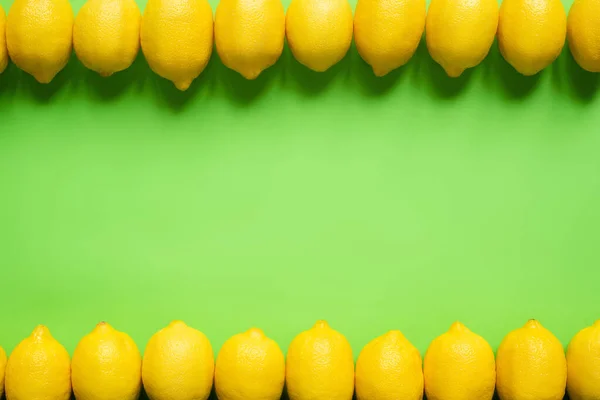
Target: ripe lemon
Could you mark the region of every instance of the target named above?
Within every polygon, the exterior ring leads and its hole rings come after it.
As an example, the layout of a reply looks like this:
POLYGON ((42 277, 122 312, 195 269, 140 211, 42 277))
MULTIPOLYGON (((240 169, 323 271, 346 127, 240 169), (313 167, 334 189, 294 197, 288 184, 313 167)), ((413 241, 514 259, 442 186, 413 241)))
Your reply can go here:
POLYGON ((285 378, 285 361, 284 356, 279 347, 273 340, 265 336, 261 329, 253 328, 246 332, 235 335, 224 343, 217 357, 215 373, 215 388, 219 400, 279 400, 282 394, 285 378))
POLYGON ((400 331, 395 330, 387 333, 373 340, 364 347, 358 357, 356 367, 356 392, 358 400, 420 400, 423 396, 423 383, 422 360, 419 352, 403 335, 400 331))
POLYGON ((138 398, 141 390, 141 357, 135 342, 126 334, 116 330, 106 322, 100 322, 93 331, 81 339, 74 352, 72 362, 72 383, 75 396, 77 400, 133 400, 138 398))
POLYGON ((449 330, 432 341, 426 353, 424 361, 424 375, 426 396, 428 400, 452 399, 457 400, 491 400, 494 393, 496 375, 494 354, 492 349, 486 340, 471 331, 460 322, 454 322, 449 330))
POLYGON ((144 387, 148 396, 152 400, 207 400, 212 388, 214 368, 214 357, 211 345, 206 336, 202 332, 187 326, 183 321, 173 321, 166 327, 154 334, 148 342, 143 359, 142 376, 144 387))
POLYGON ((567 23, 566 13, 560 0, 503 0, 500 9, 497 35, 500 51, 507 62, 511 65, 520 73, 526 76, 534 75, 550 65, 560 54, 565 43, 567 23))
POLYGON ((380 77, 407 63, 416 51, 424 30, 426 15, 426 0, 389 1, 385 0, 358 0, 354 17, 354 37, 358 52, 364 61, 371 66, 375 75, 380 77))
POLYGON ((40 83, 48 83, 66 66, 72 51, 72 40, 73 12, 68 0, 15 0, 9 11, 6 24, 6 38, 9 56, 20 69, 30 74, 40 83))
POLYGON ((6 68, 8 64, 8 53, 6 45, 6 18, 5 11, 0 4, 0 73, 2 73, 6 68))
POLYGON ((559 340, 536 320, 529 320, 524 326, 511 332, 504 338, 497 351, 497 390, 501 400, 562 400, 564 396, 567 374, 567 366, 563 347, 559 340))
POLYGON ((215 17, 215 41, 217 51, 224 65, 238 72, 247 79, 256 79, 262 71, 271 66, 278 60, 283 51, 285 35, 285 12, 280 0, 221 0, 217 7, 215 17))
POLYGON ((200 75, 208 63, 212 53, 213 43, 213 19, 212 10, 207 0, 148 0, 144 13, 142 17, 140 34, 142 51, 151 69, 160 76, 173 82, 178 89, 183 91, 187 90, 195 78, 200 75))
POLYGON ((600 72, 600 31, 598 28, 600 25, 600 0, 575 0, 570 9, 567 22, 567 36, 570 50, 577 63, 584 69, 591 72, 600 72))
POLYGON ((40 325, 35 328, 30 336, 19 343, 10 356, 6 365, 5 390, 7 400, 28 400, 32 399, 43 400, 69 400, 71 395, 71 383, 70 358, 68 353, 64 347, 52 337, 47 327, 40 325))
POLYGON ((346 0, 292 0, 288 8, 286 16, 286 34, 290 50, 298 62, 317 72, 323 72, 343 59, 351 44, 353 32, 353 18, 351 6, 346 0))
POLYGON ((297 335, 290 344, 287 355, 286 372, 286 379, 287 389, 290 400, 348 400, 352 399, 354 388, 354 366, 351 346, 342 334, 330 328, 326 321, 317 321, 312 328, 297 335))
POLYGON ((571 400, 585 400, 600 399, 600 319, 590 327, 585 328, 576 334, 571 341, 568 347, 566 356, 567 362, 567 391, 571 400))
POLYGON ((429 6, 426 23, 426 41, 428 50, 433 59, 440 64, 450 77, 458 77, 468 68, 474 67, 481 63, 487 55, 493 43, 497 31, 499 10, 497 0, 432 0, 429 6))
POLYGON ((104 76, 108 76, 128 68, 133 63, 139 50, 139 35, 141 15, 135 0, 89 0, 82 6, 75 19, 73 30, 73 42, 75 53, 84 66, 104 76))

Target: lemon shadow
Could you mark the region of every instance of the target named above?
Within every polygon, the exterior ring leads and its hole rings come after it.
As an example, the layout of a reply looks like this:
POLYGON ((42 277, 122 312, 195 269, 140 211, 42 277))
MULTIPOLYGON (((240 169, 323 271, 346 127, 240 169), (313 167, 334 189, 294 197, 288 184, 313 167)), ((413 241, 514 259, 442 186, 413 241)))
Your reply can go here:
POLYGON ((494 74, 499 80, 501 87, 501 91, 505 98, 512 100, 522 100, 531 94, 539 84, 541 76, 548 71, 544 70, 533 76, 525 76, 520 73, 504 59, 496 45, 494 45, 488 56, 491 60, 494 74))
POLYGON ((575 60, 570 51, 568 51, 562 58, 560 65, 561 66, 560 71, 565 78, 568 90, 568 94, 572 100, 578 101, 584 103, 588 103, 595 99, 600 85, 600 74, 584 70, 575 60))
POLYGON ((142 386, 142 389, 140 393, 139 400, 149 400, 149 398, 144 388, 142 386))
POLYGON ((417 74, 419 86, 429 91, 435 96, 442 99, 453 99, 462 93, 470 83, 473 72, 473 68, 466 69, 459 77, 449 77, 443 68, 436 62, 433 59, 428 52, 425 40, 422 40, 414 57, 419 57, 417 74))
POLYGON ((147 68, 147 81, 151 86, 159 104, 167 106, 172 111, 178 113, 183 111, 191 105, 194 100, 201 99, 201 91, 211 88, 215 81, 216 77, 216 72, 213 60, 215 56, 214 53, 207 65, 200 75, 194 79, 189 88, 184 91, 177 89, 173 83, 153 72, 145 60, 141 63, 147 68))
POLYGON ((236 71, 231 69, 224 65, 216 53, 213 55, 216 72, 220 83, 224 87, 227 97, 238 105, 245 106, 249 105, 261 97, 273 83, 281 74, 284 67, 284 61, 281 56, 274 65, 262 71, 258 77, 252 80, 244 78, 241 74, 236 71))
POLYGON ((146 62, 141 51, 140 51, 131 66, 108 77, 103 77, 96 72, 86 68, 78 61, 82 68, 85 68, 84 78, 84 82, 89 93, 93 96, 103 101, 109 101, 118 98, 124 93, 130 90, 136 90, 141 91, 146 80, 152 72, 146 62))
POLYGON ((284 79, 287 85, 289 75, 295 90, 297 90, 302 94, 309 97, 316 96, 327 90, 335 79, 343 78, 344 74, 350 71, 352 60, 350 48, 342 60, 323 72, 316 72, 305 66, 295 59, 290 51, 286 51, 286 57, 289 62, 286 69, 286 75, 284 79))
POLYGON ((560 91, 566 91, 568 90, 566 86, 568 85, 566 73, 567 75, 567 71, 566 58, 569 52, 567 43, 565 43, 560 55, 547 69, 551 70, 550 71, 551 79, 551 83, 554 88, 560 91))
POLYGON ((22 71, 19 70, 18 67, 11 62, 9 62, 8 66, 2 74, 0 74, 0 98, 5 97, 10 98, 14 96, 17 91, 19 81, 22 71))
POLYGON ((380 96, 384 95, 394 88, 401 81, 409 75, 412 68, 417 65, 414 55, 405 65, 399 67, 380 77, 376 76, 371 66, 364 61, 354 45, 351 50, 352 52, 351 56, 352 60, 351 65, 351 75, 354 79, 351 80, 350 84, 358 84, 361 90, 365 95, 374 96, 380 96))
POLYGON ((72 89, 77 86, 84 71, 82 69, 73 52, 68 62, 64 68, 54 77, 52 81, 46 84, 39 83, 34 77, 27 73, 18 69, 12 71, 14 74, 10 78, 15 80, 14 84, 21 87, 36 101, 40 103, 48 103, 60 93, 64 91, 68 88, 72 89))

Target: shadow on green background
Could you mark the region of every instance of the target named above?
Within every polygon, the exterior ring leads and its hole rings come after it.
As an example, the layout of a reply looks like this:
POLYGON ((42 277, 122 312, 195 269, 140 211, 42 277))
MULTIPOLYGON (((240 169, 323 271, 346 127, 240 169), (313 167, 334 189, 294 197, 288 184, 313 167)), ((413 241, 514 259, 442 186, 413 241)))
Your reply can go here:
MULTIPOLYGON (((488 56, 478 67, 469 69, 458 78, 449 79, 443 70, 429 55, 423 39, 410 63, 382 77, 376 77, 369 66, 361 60, 354 45, 343 60, 324 73, 316 73, 303 66, 294 59, 287 45, 279 61, 253 81, 248 81, 222 64, 215 50, 207 67, 186 92, 180 92, 168 81, 159 77, 150 70, 141 51, 131 67, 108 78, 104 78, 84 67, 74 55, 63 71, 48 85, 40 85, 34 79, 11 64, 5 73, 0 76, 0 87, 3 96, 10 96, 20 87, 35 100, 42 103, 51 101, 54 96, 62 90, 85 89, 88 95, 102 101, 111 101, 128 92, 143 93, 146 86, 150 86, 156 96, 166 106, 175 111, 182 109, 202 91, 209 92, 218 85, 226 88, 227 97, 236 104, 242 106, 252 105, 253 101, 266 93, 275 81, 294 86, 295 90, 308 97, 318 96, 336 80, 342 81, 346 84, 357 84, 364 96, 382 96, 404 81, 412 78, 418 86, 432 95, 441 99, 453 99, 466 89, 474 74, 479 72, 486 85, 496 85, 507 100, 522 100, 533 93, 544 75, 552 75, 553 85, 576 101, 589 102, 596 96, 598 87, 598 74, 587 72, 578 66, 571 55, 566 44, 559 59, 544 71, 532 77, 526 77, 516 72, 502 57, 495 43, 488 56)), ((496 95, 498 91, 491 91, 490 95, 496 95)))

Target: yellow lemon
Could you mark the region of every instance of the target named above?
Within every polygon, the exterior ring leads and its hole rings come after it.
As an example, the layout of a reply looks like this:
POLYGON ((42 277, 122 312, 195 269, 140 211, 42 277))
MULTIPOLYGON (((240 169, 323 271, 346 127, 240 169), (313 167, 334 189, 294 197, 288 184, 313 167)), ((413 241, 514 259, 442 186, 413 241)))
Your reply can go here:
POLYGON ((141 22, 141 46, 145 57, 151 69, 160 76, 173 82, 178 89, 183 91, 188 89, 194 79, 200 75, 208 63, 212 53, 213 43, 213 17, 210 5, 207 0, 148 0, 141 22))
POLYGON ((286 381, 287 389, 290 400, 348 400, 352 399, 354 388, 354 364, 351 346, 342 334, 330 328, 326 321, 317 321, 312 328, 297 335, 290 344, 287 355, 286 372, 286 381))
POLYGON ((6 38, 9 56, 20 69, 30 74, 40 83, 48 83, 66 66, 72 51, 73 12, 68 0, 15 0, 9 11, 6 24, 6 38))
POLYGON ((214 368, 214 357, 211 345, 207 337, 202 332, 187 326, 183 321, 173 321, 166 327, 154 334, 148 342, 143 359, 142 376, 144 387, 148 396, 152 400, 207 400, 212 388, 214 368))
POLYGON ((358 357, 356 367, 356 392, 358 400, 420 400, 423 396, 423 383, 422 360, 419 352, 403 335, 400 331, 393 330, 373 340, 364 347, 358 357))
POLYGON ((93 331, 81 339, 74 352, 72 362, 72 383, 75 396, 77 400, 133 400, 138 398, 141 390, 141 357, 135 342, 126 334, 116 330, 106 322, 100 322, 93 331))
POLYGON ((6 68, 8 64, 8 54, 6 44, 6 18, 5 11, 0 4, 0 73, 2 73, 6 68))
POLYGON ((567 36, 570 50, 577 63, 584 69, 591 72, 600 72, 600 0, 575 0, 570 9, 567 22, 567 36))
POLYGON ((421 39, 425 27, 426 11, 426 0, 416 0, 393 1, 385 0, 358 0, 354 17, 354 37, 358 52, 364 61, 371 66, 375 75, 380 77, 405 64, 409 61, 415 52, 421 39))
POLYGON ((507 62, 511 65, 520 73, 526 76, 534 75, 548 66, 560 55, 566 39, 567 17, 563 6, 560 0, 503 0, 500 9, 497 37, 500 51, 507 62))
POLYGON ((135 0, 89 0, 82 6, 75 19, 73 33, 73 42, 75 53, 84 66, 104 76, 108 76, 127 68, 133 63, 139 50, 139 35, 141 14, 135 0))
POLYGON ((219 400, 279 400, 282 394, 285 378, 285 361, 284 356, 279 347, 273 340, 265 336, 261 329, 253 328, 246 332, 235 335, 224 343, 217 357, 215 373, 215 388, 219 400))
POLYGON ((471 331, 460 322, 455 322, 446 333, 439 336, 432 341, 425 355, 424 366, 425 394, 428 400, 491 400, 494 393, 496 373, 493 350, 485 339, 471 331))
POLYGON ((69 400, 71 395, 71 387, 70 358, 68 353, 64 347, 52 337, 47 327, 40 325, 35 328, 30 336, 19 343, 10 356, 6 365, 5 390, 7 400, 69 400))
POLYGON ((535 320, 529 320, 524 326, 509 333, 503 340, 498 349, 496 362, 497 368, 497 390, 501 400, 562 400, 564 396, 567 376, 567 365, 562 344, 554 335, 535 320))
POLYGON ((426 41, 428 50, 433 59, 444 68, 449 77, 458 77, 468 68, 474 67, 481 63, 488 54, 496 35, 499 13, 497 0, 431 0, 426 21, 426 41))
POLYGON ((566 356, 567 362, 567 391, 571 400, 593 400, 600 399, 600 320, 594 323, 593 326, 585 328, 576 334, 571 341, 568 347, 566 356))
POLYGON ((215 41, 217 51, 224 65, 238 72, 247 79, 256 79, 262 71, 271 66, 278 60, 283 51, 285 35, 285 12, 280 0, 221 0, 216 10, 215 19, 215 41))
POLYGON ((317 72, 323 72, 343 59, 350 47, 353 34, 353 17, 351 7, 347 0, 292 0, 288 8, 286 16, 286 34, 290 50, 298 62, 317 72))

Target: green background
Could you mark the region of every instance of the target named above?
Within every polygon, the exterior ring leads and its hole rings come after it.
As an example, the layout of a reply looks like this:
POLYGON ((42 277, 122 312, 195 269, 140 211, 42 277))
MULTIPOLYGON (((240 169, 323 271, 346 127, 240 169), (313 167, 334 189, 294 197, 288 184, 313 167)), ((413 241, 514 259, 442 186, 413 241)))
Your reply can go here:
MULTIPOLYGON (((567 48, 555 64, 534 78, 520 77, 500 56, 496 44, 483 64, 453 81, 431 60, 423 43, 408 65, 378 80, 352 47, 346 58, 325 74, 313 73, 296 62, 287 48, 279 62, 251 83, 223 66, 215 52, 208 67, 185 94, 152 73, 141 55, 131 68, 106 80, 87 70, 74 58, 52 83, 43 87, 12 65, 0 78, 0 344, 9 351, 38 324, 46 324, 71 353, 79 339, 103 319, 133 336, 142 351, 150 336, 173 319, 181 319, 208 334, 216 352, 229 336, 257 325, 286 349, 293 336, 323 318, 349 338, 356 356, 365 343, 391 329, 400 329, 424 353, 430 341, 458 319, 486 338, 495 349, 505 334, 536 317, 566 345, 574 333, 599 318, 598 303, 600 216, 600 110, 597 75, 585 73, 575 64, 567 48)), ((7 11, 11 1, 0 0, 7 11)), ((83 1, 72 2, 76 12, 83 1)))

